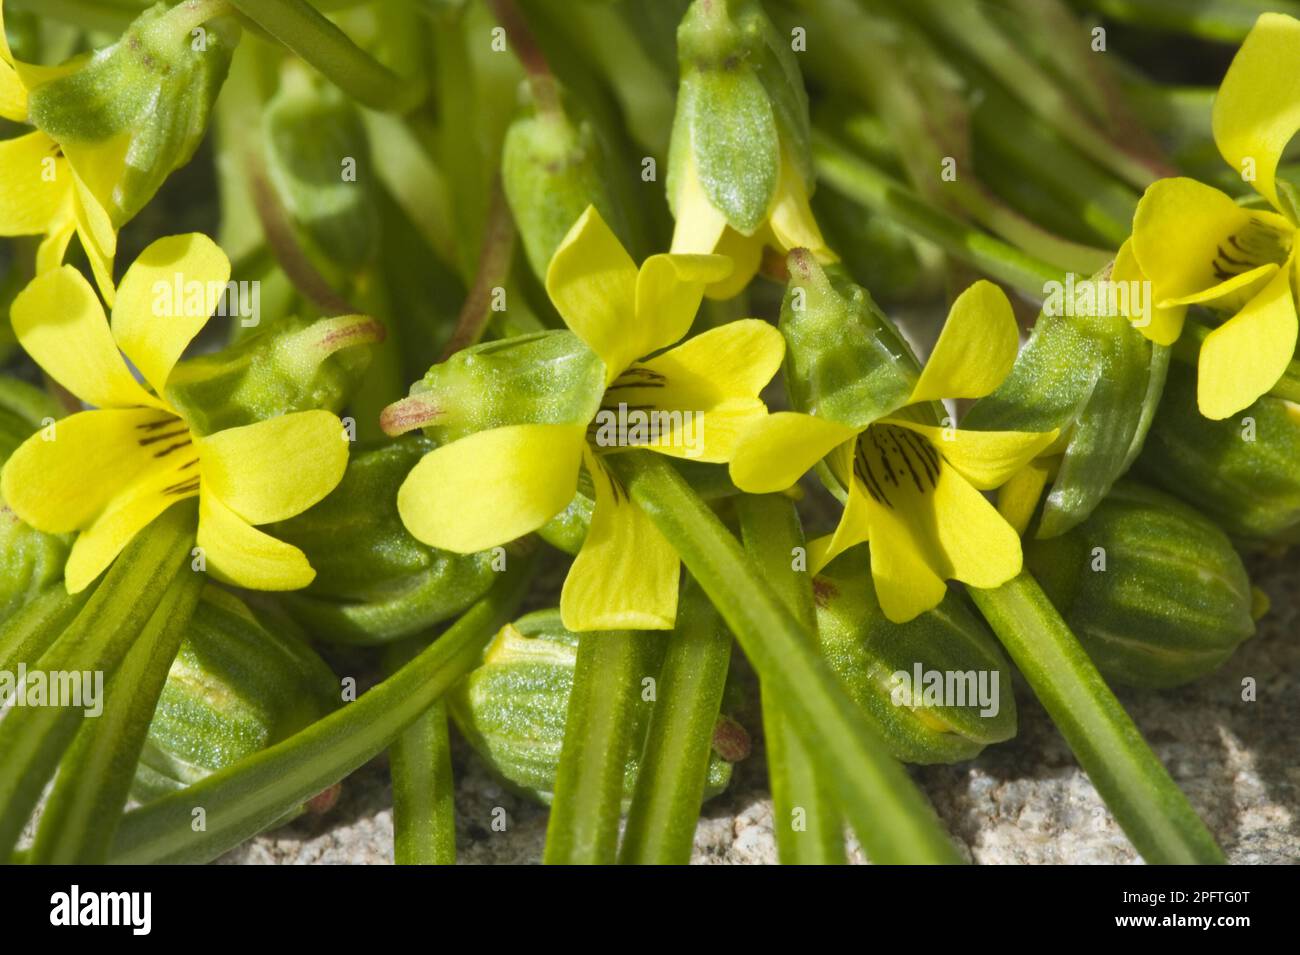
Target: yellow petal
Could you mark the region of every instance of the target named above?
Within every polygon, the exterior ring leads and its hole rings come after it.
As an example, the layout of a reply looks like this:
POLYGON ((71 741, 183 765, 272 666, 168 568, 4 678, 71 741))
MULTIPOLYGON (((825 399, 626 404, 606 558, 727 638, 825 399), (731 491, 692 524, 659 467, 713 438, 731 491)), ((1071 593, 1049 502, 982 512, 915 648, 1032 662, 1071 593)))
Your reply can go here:
POLYGON ((870 552, 873 583, 880 606, 887 618, 896 623, 906 622, 938 605, 946 594, 946 584, 935 568, 940 559, 934 552, 936 544, 928 538, 919 539, 907 516, 887 507, 874 506, 867 509, 871 541, 870 552))
POLYGON ((70 170, 58 154, 58 144, 43 132, 37 131, 10 140, 0 141, 0 220, 0 235, 13 236, 45 233, 67 205, 73 186, 70 170))
POLYGON ((7 63, 0 61, 0 117, 17 122, 25 122, 28 117, 28 107, 27 92, 15 69, 7 63))
POLYGON ((217 579, 237 586, 266 591, 294 590, 307 586, 315 578, 315 572, 304 554, 297 548, 253 528, 205 488, 200 495, 199 523, 196 542, 202 550, 208 573, 217 579))
POLYGON ((65 205, 50 222, 48 233, 38 248, 36 259, 36 274, 43 274, 58 268, 63 262, 72 237, 76 233, 77 227, 75 215, 75 197, 70 194, 65 205))
MULTIPOLYGON (((1169 307, 1162 307, 1156 303, 1154 294, 1146 296, 1147 314, 1134 313, 1127 316, 1132 324, 1145 337, 1156 344, 1168 346, 1177 340, 1183 328, 1187 306, 1182 304, 1169 307)), ((1117 253, 1111 273, 1111 280, 1116 283, 1128 283, 1127 288, 1135 287, 1130 283, 1149 283, 1149 279, 1141 270, 1134 253, 1132 239, 1123 242, 1117 253)))
POLYGON ((1277 273, 1264 289, 1235 316, 1210 333, 1202 344, 1198 364, 1198 406, 1204 417, 1219 420, 1243 410, 1271 388, 1284 373, 1295 352, 1297 337, 1297 318, 1288 267, 1277 273))
POLYGON ((881 606, 889 620, 902 623, 937 605, 945 595, 944 579, 957 579, 978 587, 995 587, 1019 573, 1022 561, 1019 537, 992 505, 951 467, 941 466, 932 482, 924 479, 919 486, 904 476, 897 485, 890 486, 885 501, 872 503, 868 514, 873 575, 881 606))
POLYGON ((988 500, 952 469, 944 469, 934 493, 934 506, 937 516, 938 543, 947 563, 943 576, 981 588, 997 587, 1019 574, 1022 567, 1022 554, 1019 536, 988 500))
POLYGON ((77 231, 101 294, 110 308, 115 304, 114 261, 116 250, 116 233, 107 211, 78 177, 74 177, 76 188, 76 211, 77 231))
POLYGON ((644 442, 644 446, 670 455, 715 463, 730 461, 740 437, 768 413, 758 395, 779 369, 784 353, 784 339, 775 328, 757 319, 744 319, 724 325, 697 336, 647 362, 634 365, 606 391, 604 406, 624 404, 631 408, 643 407, 665 423, 658 428, 658 438, 644 442))
POLYGON ((679 341, 689 330, 702 300, 705 287, 725 280, 732 273, 732 260, 722 255, 693 255, 661 254, 652 256, 643 263, 637 275, 635 320, 626 330, 624 353, 628 354, 628 363, 679 341))
POLYGON ((1043 433, 1006 431, 999 432, 966 430, 925 425, 901 418, 890 417, 878 423, 895 425, 924 436, 935 449, 975 487, 986 490, 998 487, 1052 444, 1060 434, 1055 430, 1043 433))
POLYGON ((3 3, 0 1, 0 117, 19 122, 25 122, 27 118, 27 91, 13 66, 13 57, 7 41, 4 28, 3 3))
POLYGON ((120 492, 152 477, 175 474, 160 486, 174 485, 190 471, 197 477, 188 431, 178 418, 151 408, 124 410, 101 410, 81 412, 60 420, 30 437, 9 457, 0 480, 0 491, 11 509, 27 523, 47 533, 65 533, 88 527, 120 492))
POLYGON ((711 203, 699 182, 692 152, 682 170, 681 183, 677 184, 674 205, 676 221, 670 249, 675 254, 710 254, 716 251, 727 227, 726 216, 711 203))
POLYGON ((564 581, 560 604, 563 625, 571 631, 630 629, 671 629, 675 623, 680 571, 678 555, 646 514, 629 499, 626 491, 589 451, 584 455, 597 494, 589 532, 564 581))
POLYGON ((783 145, 780 177, 769 220, 772 235, 782 253, 787 253, 796 248, 807 248, 821 264, 837 263, 838 258, 826 244, 811 209, 806 187, 783 145))
POLYGON ((225 292, 231 269, 227 256, 209 237, 196 233, 161 238, 149 245, 129 268, 120 283, 112 314, 112 331, 118 345, 158 393, 162 394, 172 369, 191 340, 203 328, 225 292))
POLYGON ((844 425, 818 417, 791 412, 778 412, 761 419, 742 435, 730 464, 730 478, 741 490, 752 493, 765 493, 781 491, 789 487, 836 447, 852 439, 855 433, 844 425))
POLYGON ((645 353, 636 354, 629 344, 635 322, 638 276, 635 264, 594 207, 589 206, 558 247, 549 265, 546 278, 547 292, 565 322, 607 365, 607 380, 613 380, 628 364, 645 353))
POLYGON ((172 477, 155 475, 151 479, 140 482, 114 498, 89 528, 79 535, 70 552, 65 568, 65 583, 69 593, 79 593, 105 570, 137 534, 172 505, 197 493, 197 488, 178 494, 166 493, 164 483, 172 477))
POLYGON ((1011 305, 1001 287, 982 279, 964 290, 953 304, 938 340, 912 392, 909 404, 948 398, 979 398, 988 395, 1002 383, 1014 364, 1019 346, 1019 334, 1011 305))
POLYGON ((705 290, 706 297, 715 300, 726 300, 737 296, 747 287, 759 270, 764 249, 764 230, 753 236, 746 236, 727 226, 716 248, 717 254, 726 256, 732 260, 733 266, 730 276, 722 281, 711 284, 705 290))
POLYGON ((1022 536, 1025 532, 1036 510, 1044 489, 1059 463, 1059 459, 1036 459, 1017 472, 1000 488, 997 498, 998 511, 1009 524, 1022 536))
POLYGON ((1285 260, 1295 227, 1278 214, 1246 210, 1221 191, 1188 178, 1161 179, 1148 187, 1135 212, 1131 247, 1141 270, 1152 282, 1154 302, 1162 305, 1211 303, 1243 292, 1272 273, 1268 266, 1285 260))
POLYGON ((870 510, 874 506, 865 487, 859 479, 852 478, 841 519, 832 535, 809 543, 809 568, 811 573, 816 574, 842 553, 854 546, 868 541, 870 536, 870 510))
POLYGON ((323 409, 293 413, 216 433, 197 442, 204 485, 241 519, 255 525, 283 520, 300 513, 324 498, 340 481, 346 468, 349 444, 339 418, 323 409))
POLYGON ((1300 60, 1300 21, 1282 14, 1264 13, 1257 20, 1236 54, 1221 84, 1214 102, 1212 118, 1214 138, 1224 159, 1240 174, 1253 164, 1255 189, 1277 208, 1281 208, 1276 189, 1275 174, 1284 149, 1300 127, 1300 78, 1293 66, 1300 60))
POLYGON ((472 553, 508 542, 537 529, 570 503, 576 490, 586 429, 578 425, 518 425, 476 433, 431 451, 414 467, 398 492, 398 506, 403 522, 415 537, 434 547, 461 553, 472 553))
POLYGON ((96 294, 84 277, 72 266, 64 266, 34 279, 15 299, 11 309, 11 321, 16 335, 26 351, 49 375, 83 401, 99 407, 162 406, 134 380, 118 351, 96 294))

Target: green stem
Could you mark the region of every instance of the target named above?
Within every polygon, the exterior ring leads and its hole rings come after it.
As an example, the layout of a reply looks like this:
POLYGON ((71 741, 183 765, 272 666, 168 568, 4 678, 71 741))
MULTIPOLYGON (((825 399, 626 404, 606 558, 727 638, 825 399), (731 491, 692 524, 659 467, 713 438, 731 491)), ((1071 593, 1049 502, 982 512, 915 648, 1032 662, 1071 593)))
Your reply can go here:
MULTIPOLYGON (((35 669, 49 678, 68 673, 112 673, 147 624, 175 576, 189 572, 186 565, 194 531, 194 509, 192 503, 173 506, 139 534, 113 564, 101 584, 69 626, 36 662, 35 669)), ((16 706, 0 722, 0 790, 0 859, 8 858, 42 792, 83 719, 83 710, 67 706, 16 706)))
POLYGON ((206 862, 218 856, 295 811, 306 800, 334 784, 384 750, 480 660, 484 645, 514 611, 531 576, 533 559, 513 560, 491 591, 409 664, 350 704, 283 741, 218 772, 189 787, 124 815, 109 862, 118 864, 206 862), (203 827, 198 832, 196 809, 203 809, 203 827))
MULTIPOLYGON (((785 711, 786 707, 773 686, 763 686, 762 700, 775 835, 781 862, 788 864, 841 864, 845 861, 842 817, 831 797, 831 790, 807 754, 785 711)), ((745 549, 752 560, 760 567, 767 585, 781 600, 808 634, 814 633, 817 625, 810 574, 794 570, 795 550, 806 545, 794 502, 782 495, 746 495, 736 499, 745 549)))
POLYGON ((905 771, 865 723, 835 675, 812 649, 809 635, 773 593, 734 538, 666 460, 651 452, 629 452, 608 458, 632 497, 671 543, 735 635, 761 679, 787 705, 789 717, 808 754, 828 782, 871 858, 878 863, 950 863, 962 861, 933 811, 905 771))
POLYGON ((405 81, 364 52, 342 31, 305 0, 229 0, 230 4, 244 16, 314 67, 359 103, 376 110, 403 112, 413 107, 424 96, 420 86, 405 81))
MULTIPOLYGON (((456 861, 454 782, 446 704, 437 702, 396 739, 389 750, 393 797, 394 861, 399 865, 452 865, 456 861)), ((417 645, 402 645, 391 654, 390 663, 396 668, 412 659, 417 645)))
POLYGON ((1222 863, 1225 859, 1211 835, 1106 684, 1072 632, 1031 576, 1025 572, 995 590, 967 589, 1047 711, 1115 817, 1143 858, 1150 864, 1222 863))
POLYGON ((647 676, 649 640, 662 639, 658 634, 636 631, 598 632, 580 633, 572 690, 567 711, 564 739, 557 773, 543 860, 545 864, 609 864, 615 861, 626 766, 632 740, 632 727, 642 679, 647 676))
POLYGON ((1300 5, 1291 0, 1197 0, 1196 4, 1182 0, 1083 0, 1085 6, 1118 21, 1164 31, 1175 31, 1226 43, 1238 43, 1242 41, 1261 13, 1276 12, 1300 18, 1300 5))
POLYGON ((61 764, 54 787, 42 814, 29 861, 40 864, 100 864, 107 858, 113 836, 127 802, 149 727, 173 662, 186 635, 205 580, 201 573, 183 572, 174 578, 145 628, 113 676, 102 714, 83 726, 61 764))
POLYGON ((731 654, 731 636, 697 584, 691 579, 684 584, 676 625, 668 643, 646 741, 619 854, 620 864, 688 864, 706 785, 714 732, 724 691, 731 654))
POLYGON ((931 241, 946 252, 1035 299, 1042 299, 1045 282, 1063 282, 1066 276, 1062 271, 984 232, 929 204, 906 187, 822 134, 814 132, 813 151, 818 173, 830 187, 854 201, 889 219, 921 238, 931 241))
POLYGON ((68 594, 61 580, 47 589, 8 618, 0 629, 0 671, 14 672, 20 664, 31 665, 43 655, 78 614, 94 590, 95 584, 77 594, 68 594))

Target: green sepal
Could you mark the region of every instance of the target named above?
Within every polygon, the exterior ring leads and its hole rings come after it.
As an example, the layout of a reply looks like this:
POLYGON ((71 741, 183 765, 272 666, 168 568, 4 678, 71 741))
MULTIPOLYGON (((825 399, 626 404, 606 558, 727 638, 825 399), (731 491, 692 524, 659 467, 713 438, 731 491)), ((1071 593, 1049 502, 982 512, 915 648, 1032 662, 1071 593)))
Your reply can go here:
POLYGON ((339 411, 359 383, 371 359, 370 344, 383 339, 384 327, 373 319, 357 315, 311 320, 288 317, 215 353, 184 360, 174 368, 166 388, 166 399, 184 416, 192 431, 204 435, 298 411, 317 409, 339 411))
POLYGON ((1225 534, 1208 519, 1169 495, 1130 481, 1121 481, 1084 522, 1057 538, 1026 541, 1025 557, 1027 565, 1107 680, 1134 686, 1161 688, 1181 685, 1217 669, 1254 630, 1251 586, 1244 565, 1225 534))
POLYGON ((791 277, 781 309, 780 328, 786 340, 785 377, 792 408, 859 429, 906 404, 919 375, 919 364, 905 341, 866 290, 855 284, 839 268, 824 269, 809 255, 798 250, 789 257, 791 277))
POLYGON ((476 345, 459 351, 448 360, 432 367, 410 390, 411 397, 435 410, 424 431, 441 445, 476 432, 509 425, 534 424, 558 424, 587 425, 595 416, 604 393, 605 373, 603 362, 576 335, 567 331, 545 331, 476 345))
POLYGON ((193 783, 252 754, 279 742, 336 708, 341 701, 340 684, 331 670, 306 644, 259 621, 241 600, 213 585, 204 590, 185 639, 169 673, 141 755, 132 794, 144 803, 193 783))
POLYGON ((889 621, 879 606, 870 572, 868 548, 857 546, 839 557, 814 579, 820 650, 896 758, 922 764, 957 762, 975 757, 985 746, 1012 738, 1018 729, 1010 666, 991 634, 957 594, 950 592, 939 606, 902 625, 889 621), (963 680, 962 692, 971 694, 960 707, 952 700, 926 701, 927 673, 942 674, 973 674, 974 682, 963 680), (921 667, 921 687, 915 686, 916 667, 921 667), (979 701, 981 687, 986 693, 983 707, 979 701))
MULTIPOLYGON (((551 800, 562 747, 579 637, 562 626, 558 609, 534 612, 503 628, 487 647, 482 664, 463 679, 448 696, 449 711, 461 732, 498 777, 514 790, 547 805, 551 800)), ((629 802, 635 785, 638 763, 653 703, 642 700, 638 703, 632 735, 634 741, 624 777, 624 807, 629 802)), ((730 780, 733 766, 714 751, 710 758, 705 789, 705 799, 724 791, 730 780)))
MULTIPOLYGON (((746 0, 740 3, 695 2, 678 29, 680 83, 669 153, 668 196, 675 209, 680 181, 691 163, 707 198, 739 233, 752 236, 765 223, 778 186, 782 147, 778 116, 798 111, 797 106, 775 104, 768 88, 780 88, 787 74, 776 65, 763 30, 773 28, 760 8, 746 0)), ((803 104, 803 130, 807 130, 807 105, 803 104)), ((807 141, 803 149, 806 172, 807 141)), ((795 95, 792 90, 783 100, 795 95)))
POLYGON ((149 202, 171 173, 188 163, 206 134, 210 112, 227 74, 240 31, 230 20, 219 20, 205 24, 199 36, 182 7, 159 2, 139 15, 117 42, 87 58, 74 71, 36 87, 28 96, 31 123, 60 143, 78 175, 88 183, 117 226, 126 223, 149 202))
POLYGON ((1044 538, 1060 535, 1087 518, 1140 453, 1161 397, 1169 362, 1169 348, 1152 344, 1121 315, 1050 315, 1041 313, 1008 378, 994 393, 974 404, 961 426, 971 430, 1043 432, 1059 429, 1060 437, 1048 454, 1062 454, 1057 474, 1044 505, 1037 536, 1044 538))
POLYGON ((269 534, 302 550, 316 571, 316 577, 306 590, 279 595, 279 604, 293 620, 318 639, 357 644, 378 644, 419 633, 459 613, 487 592, 494 581, 501 562, 510 559, 505 552, 460 555, 434 549, 413 538, 402 523, 396 504, 398 490, 410 471, 434 445, 425 437, 411 436, 395 442, 354 451, 341 482, 327 497, 304 513, 265 528, 269 534))
POLYGON ((1294 403, 1266 396, 1233 417, 1216 421, 1202 417, 1197 408, 1195 368, 1176 361, 1171 368, 1164 396, 1134 473, 1178 496, 1212 518, 1232 536, 1247 541, 1280 541, 1300 543, 1300 413, 1294 403))
MULTIPOLYGON (((11 512, 0 495, 0 621, 4 620, 40 593, 61 580, 73 535, 54 535, 39 531, 24 522, 11 512)), ((57 404, 45 393, 21 381, 0 377, 0 468, 20 444, 46 425, 62 416, 57 404)))
POLYGON ((267 172, 283 206, 311 250, 345 275, 363 268, 372 262, 380 243, 380 211, 375 193, 368 135, 357 107, 332 84, 312 80, 302 68, 285 69, 280 87, 263 114, 263 132, 267 150, 267 172), (344 164, 350 159, 354 164, 350 179, 344 164))
POLYGON ((616 234, 626 232, 618 206, 606 186, 602 144, 591 121, 571 119, 565 112, 530 109, 511 123, 503 143, 502 166, 503 187, 534 276, 544 282, 553 253, 588 206, 594 205, 616 234))

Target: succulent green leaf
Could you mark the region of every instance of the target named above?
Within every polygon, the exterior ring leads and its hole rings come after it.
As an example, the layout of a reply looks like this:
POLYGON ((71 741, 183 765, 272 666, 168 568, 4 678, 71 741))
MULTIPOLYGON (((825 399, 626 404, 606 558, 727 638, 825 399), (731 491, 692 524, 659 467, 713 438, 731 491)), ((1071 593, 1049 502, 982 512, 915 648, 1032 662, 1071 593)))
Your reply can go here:
POLYGON ((1157 689, 1180 685, 1216 670, 1254 630, 1251 587, 1244 565, 1225 534, 1205 517, 1171 496, 1130 481, 1121 481, 1083 523, 1060 537, 1026 542, 1026 563, 1108 681, 1157 689))

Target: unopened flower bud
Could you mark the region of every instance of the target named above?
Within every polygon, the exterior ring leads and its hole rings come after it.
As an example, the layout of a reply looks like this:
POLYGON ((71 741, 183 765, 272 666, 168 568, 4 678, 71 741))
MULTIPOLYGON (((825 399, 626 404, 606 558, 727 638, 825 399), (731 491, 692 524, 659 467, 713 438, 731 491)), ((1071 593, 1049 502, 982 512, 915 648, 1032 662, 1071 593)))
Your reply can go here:
POLYGON ((1018 727, 1010 669, 995 640, 957 595, 950 593, 938 607, 900 625, 887 620, 877 601, 866 548, 857 547, 837 558, 813 580, 821 651, 864 714, 899 760, 923 764, 955 762, 973 758, 987 745, 1013 738, 1018 727))
MULTIPOLYGON (((494 772, 510 786, 548 805, 554 792, 576 662, 578 637, 562 627, 558 609, 534 612, 501 629, 486 650, 482 664, 465 677, 448 695, 449 711, 463 735, 494 772)), ((643 700, 635 707, 631 737, 633 741, 624 776, 624 805, 629 801, 635 786, 640 755, 654 704, 643 700)), ((730 780, 733 766, 715 750, 710 757, 704 793, 707 799, 724 791, 730 780)), ((732 730, 726 741, 735 745, 731 755, 739 755, 740 736, 732 730)))
POLYGON ((1254 634, 1252 590, 1244 566, 1226 536, 1211 521, 1166 494, 1127 480, 1116 486, 1086 521, 1060 537, 1025 542, 1025 561, 1106 679, 1122 684, 1156 688, 1176 686, 1212 672, 1225 661, 1242 641, 1254 634))
POLYGON ((137 769, 132 794, 143 803, 182 788, 290 736, 339 706, 339 683, 331 670, 305 643, 259 621, 242 601, 220 588, 209 587, 204 590, 183 645, 173 663, 153 717, 137 769))
POLYGON ((267 173, 279 199, 313 258, 347 276, 370 264, 379 246, 379 215, 367 133, 358 109, 332 84, 311 77, 302 65, 291 63, 283 71, 281 84, 262 117, 267 150, 267 173))
POLYGON ((117 227, 142 210, 172 172, 188 163, 206 133, 210 110, 225 80, 239 31, 230 20, 195 21, 195 4, 181 3, 173 7, 161 2, 141 13, 116 43, 94 54, 76 69, 31 89, 28 103, 31 122, 58 142, 77 174, 104 207, 117 227))
POLYGON ((529 107, 527 112, 512 121, 503 144, 502 183, 531 268, 543 282, 553 253, 588 206, 594 206, 616 231, 621 231, 617 208, 605 184, 606 178, 601 167, 603 149, 590 121, 572 119, 565 111, 529 107))
POLYGON ((1234 537, 1248 541, 1300 542, 1300 405, 1266 395, 1236 415, 1220 420, 1209 420, 1198 413, 1195 369, 1176 361, 1171 366, 1163 399, 1135 468, 1140 476, 1188 502, 1234 537))
POLYGON ((413 635, 457 614, 487 591, 509 557, 504 551, 462 555, 436 550, 414 539, 402 524, 396 505, 398 489, 409 472, 433 446, 422 436, 411 436, 400 441, 354 452, 342 481, 324 500, 300 515, 267 528, 272 535, 303 550, 317 575, 307 590, 280 595, 279 604, 296 622, 318 638, 342 643, 377 644, 413 635))
POLYGON ((677 30, 681 77, 669 157, 668 198, 677 222, 672 251, 690 253, 729 253, 737 262, 732 277, 707 290, 712 297, 723 298, 736 294, 754 276, 766 245, 785 253, 802 246, 823 262, 837 261, 820 233, 808 204, 813 182, 807 97, 793 56, 757 0, 695 0, 677 30))

